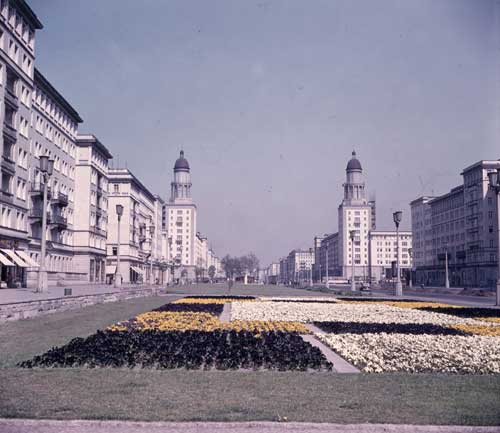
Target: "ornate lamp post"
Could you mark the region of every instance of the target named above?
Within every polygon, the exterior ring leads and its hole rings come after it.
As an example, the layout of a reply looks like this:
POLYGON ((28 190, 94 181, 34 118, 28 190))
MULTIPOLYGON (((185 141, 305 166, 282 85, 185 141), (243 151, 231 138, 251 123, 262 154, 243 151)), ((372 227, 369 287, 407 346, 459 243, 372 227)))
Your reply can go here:
POLYGON ((47 218, 48 183, 53 172, 54 160, 50 160, 47 155, 42 155, 40 158, 40 170, 42 174, 43 182, 43 193, 42 216, 41 239, 41 252, 40 265, 38 277, 38 285, 37 292, 46 292, 48 289, 48 280, 45 262, 46 256, 46 240, 47 218))
POLYGON ((355 277, 354 252, 354 241, 356 234, 356 230, 350 230, 349 235, 350 235, 351 245, 352 250, 351 253, 351 291, 356 291, 355 281, 355 277))
POLYGON ((498 233, 497 246, 497 256, 498 268, 497 272, 496 295, 496 306, 500 306, 500 196, 499 198, 500 190, 500 179, 498 170, 495 170, 488 173, 489 185, 492 190, 496 195, 497 201, 497 229, 498 233))
POLYGON ((120 271, 120 230, 121 216, 122 218, 124 208, 122 204, 117 204, 116 207, 116 211, 118 223, 117 226, 118 226, 117 235, 117 264, 115 274, 115 279, 114 286, 117 287, 121 287, 122 283, 122 277, 120 271))
POLYGON ((399 226, 402 219, 402 211, 397 211, 393 213, 393 219, 395 223, 396 227, 397 237, 397 257, 396 261, 397 267, 396 292, 396 296, 402 296, 402 285, 400 273, 400 261, 399 232, 399 226))

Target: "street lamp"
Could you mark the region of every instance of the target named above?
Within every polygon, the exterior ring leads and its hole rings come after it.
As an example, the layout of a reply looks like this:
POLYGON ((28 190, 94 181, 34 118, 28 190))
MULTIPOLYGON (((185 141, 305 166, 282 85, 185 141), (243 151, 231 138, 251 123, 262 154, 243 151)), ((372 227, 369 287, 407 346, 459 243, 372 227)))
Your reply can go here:
POLYGON ((151 219, 151 224, 149 228, 151 240, 150 245, 150 283, 152 286, 153 282, 153 238, 155 231, 155 227, 152 222, 152 220, 151 219))
POLYGON ((402 296, 402 284, 400 274, 400 260, 399 255, 400 257, 399 236, 399 226, 402 219, 402 211, 397 211, 393 213, 393 219, 396 226, 396 230, 397 238, 396 242, 397 244, 397 254, 396 252, 397 257, 396 261, 397 267, 396 291, 396 296, 402 296))
POLYGON ((41 241, 41 254, 40 267, 38 277, 38 285, 37 292, 46 292, 48 289, 48 280, 45 262, 46 250, 46 240, 47 218, 47 212, 48 186, 49 180, 53 172, 54 160, 49 159, 48 155, 42 155, 40 158, 40 170, 42 174, 43 182, 43 193, 42 216, 41 241))
POLYGON ((410 270, 409 287, 412 288, 413 286, 412 280, 413 278, 413 259, 412 261, 413 255, 413 250, 412 248, 408 248, 408 253, 410 261, 410 270))
POLYGON ((328 270, 329 272, 328 255, 328 245, 327 243, 325 247, 326 251, 326 288, 329 289, 329 275, 328 270))
POLYGON ((351 273, 351 291, 356 291, 355 282, 355 278, 354 255, 354 241, 356 234, 356 230, 350 230, 349 234, 350 236, 352 252, 351 253, 351 268, 352 266, 351 273))
POLYGON ((499 195, 500 191, 500 182, 499 173, 497 169, 488 173, 489 182, 489 186, 495 194, 497 199, 497 229, 498 233, 497 238, 497 256, 498 268, 497 272, 496 295, 496 306, 500 306, 500 199, 499 195))
POLYGON ((448 259, 448 246, 445 242, 445 288, 448 289, 449 289, 450 286, 449 281, 448 259))
POLYGON ((114 286, 119 288, 122 284, 122 277, 120 273, 120 226, 121 218, 123 214, 124 207, 120 204, 116 204, 116 211, 118 223, 117 238, 117 264, 115 274, 115 279, 114 286))

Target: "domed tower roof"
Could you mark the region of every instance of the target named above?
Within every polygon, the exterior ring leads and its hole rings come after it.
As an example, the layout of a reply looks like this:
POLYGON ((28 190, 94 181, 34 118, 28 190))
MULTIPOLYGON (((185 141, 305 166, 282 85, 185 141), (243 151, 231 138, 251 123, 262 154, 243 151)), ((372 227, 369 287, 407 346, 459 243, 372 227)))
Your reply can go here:
POLYGON ((189 163, 188 163, 187 159, 184 158, 184 151, 181 150, 180 152, 180 156, 176 161, 174 167, 174 171, 189 171, 190 169, 189 163))
POLYGON ((356 153, 354 150, 352 153, 352 157, 349 161, 346 168, 346 171, 362 171, 362 167, 360 162, 356 157, 356 153))

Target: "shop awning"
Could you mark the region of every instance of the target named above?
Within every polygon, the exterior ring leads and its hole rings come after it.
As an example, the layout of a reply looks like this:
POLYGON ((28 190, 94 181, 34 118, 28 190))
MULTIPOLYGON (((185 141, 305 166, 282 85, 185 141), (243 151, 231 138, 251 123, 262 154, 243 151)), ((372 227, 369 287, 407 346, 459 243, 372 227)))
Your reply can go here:
POLYGON ((0 254, 0 262, 2 265, 9 266, 15 266, 15 264, 13 263, 2 254, 0 254))
POLYGON ((19 267, 29 267, 29 265, 25 262, 17 255, 16 255, 14 251, 9 249, 1 249, 0 251, 6 255, 12 261, 19 267))
POLYGON ((18 255, 22 259, 31 267, 39 267, 39 264, 28 255, 25 251, 21 250, 15 250, 16 255, 18 255))
POLYGON ((143 275, 144 273, 144 271, 139 268, 133 266, 129 267, 135 272, 140 275, 143 275))
POLYGON ((107 265, 106 268, 106 275, 114 275, 116 272, 116 266, 111 265, 107 265))

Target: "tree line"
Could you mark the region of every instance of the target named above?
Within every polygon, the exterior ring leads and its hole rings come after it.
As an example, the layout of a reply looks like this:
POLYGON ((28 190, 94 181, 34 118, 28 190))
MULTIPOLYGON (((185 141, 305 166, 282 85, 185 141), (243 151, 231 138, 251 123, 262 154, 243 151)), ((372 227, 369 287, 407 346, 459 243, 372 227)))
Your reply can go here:
POLYGON ((255 275, 259 270, 259 261, 253 252, 239 257, 227 255, 221 259, 221 263, 227 278, 231 278, 232 279, 246 275, 255 275))

